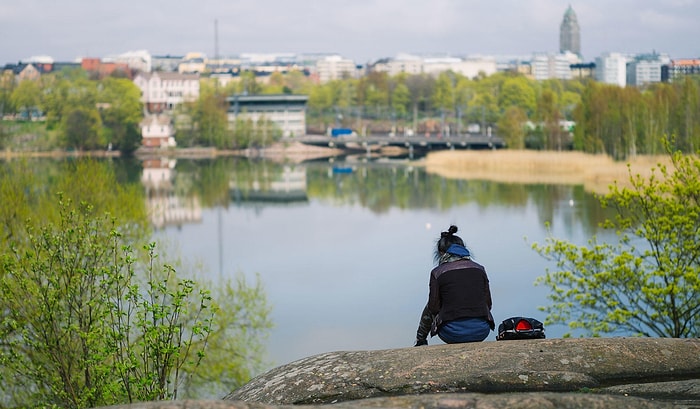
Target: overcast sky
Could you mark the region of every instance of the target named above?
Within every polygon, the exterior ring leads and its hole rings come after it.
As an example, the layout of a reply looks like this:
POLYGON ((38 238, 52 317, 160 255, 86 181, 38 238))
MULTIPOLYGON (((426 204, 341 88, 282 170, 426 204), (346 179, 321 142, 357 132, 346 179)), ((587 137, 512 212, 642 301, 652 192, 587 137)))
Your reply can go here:
POLYGON ((446 53, 454 56, 473 55, 529 55, 534 52, 558 52, 560 22, 569 3, 576 12, 581 29, 582 55, 589 61, 606 51, 637 53, 656 51, 669 54, 673 58, 700 57, 700 0, 348 0, 118 0, 0 0, 0 64, 25 60, 32 56, 47 55, 58 61, 72 61, 79 57, 103 57, 136 50, 146 50, 155 55, 183 55, 194 50, 213 57, 217 50, 215 38, 218 31, 218 53, 223 56, 251 53, 289 52, 294 53, 333 52, 362 63, 403 53, 446 53))

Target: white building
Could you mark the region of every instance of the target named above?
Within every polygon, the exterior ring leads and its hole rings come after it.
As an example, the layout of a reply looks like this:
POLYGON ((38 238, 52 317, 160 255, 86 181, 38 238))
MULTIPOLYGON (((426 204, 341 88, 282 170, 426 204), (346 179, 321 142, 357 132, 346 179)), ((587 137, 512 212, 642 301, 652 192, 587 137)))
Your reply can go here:
POLYGON ((482 73, 488 76, 497 72, 497 63, 494 57, 472 57, 462 58, 445 56, 443 57, 423 57, 407 54, 399 54, 396 58, 379 61, 373 65, 372 70, 379 72, 385 72, 392 76, 404 73, 414 75, 423 73, 436 76, 443 72, 450 71, 457 73, 469 78, 474 78, 478 76, 482 73))
POLYGON ((345 59, 338 55, 334 55, 319 59, 316 63, 316 70, 318 74, 320 83, 324 83, 333 80, 337 80, 346 77, 356 77, 358 72, 356 64, 351 60, 345 59))
POLYGON ((43 55, 39 55, 37 56, 32 56, 27 59, 23 59, 22 62, 25 63, 49 64, 53 64, 55 61, 51 56, 43 55))
POLYGON ((580 62, 580 59, 577 55, 569 52, 555 54, 547 53, 537 53, 533 55, 531 62, 532 77, 536 80, 559 79, 567 80, 572 78, 571 65, 580 62))
POLYGON ((497 64, 495 58, 477 57, 473 57, 464 59, 455 57, 439 57, 437 58, 425 58, 423 67, 425 73, 433 75, 438 75, 443 72, 448 71, 452 71, 470 78, 474 78, 478 76, 482 73, 488 76, 497 72, 497 64))
POLYGON ((164 56, 152 56, 152 71, 159 71, 174 72, 178 71, 178 66, 182 61, 184 57, 180 56, 162 55, 164 56))
POLYGON ((475 78, 482 74, 489 76, 496 73, 498 69, 498 65, 496 59, 493 57, 466 57, 452 70, 469 78, 475 78))
POLYGON ((231 127, 235 127, 235 124, 238 119, 249 119, 256 123, 261 119, 267 120, 273 123, 275 127, 281 130, 283 137, 290 138, 297 136, 302 136, 306 134, 306 104, 308 100, 308 96, 304 95, 292 95, 282 94, 280 95, 235 95, 226 99, 229 105, 228 110, 228 122, 231 127))
POLYGON ((595 77, 597 81, 604 83, 617 85, 623 87, 626 85, 626 69, 627 57, 620 53, 605 53, 596 59, 595 77))
POLYGON ((383 60, 377 62, 373 65, 372 70, 378 72, 386 72, 388 75, 393 76, 403 73, 414 75, 423 73, 423 59, 420 57, 408 54, 400 53, 396 58, 383 60))
POLYGON ((669 64, 671 61, 668 55, 652 53, 650 54, 638 55, 626 65, 627 85, 642 86, 651 83, 662 82, 662 67, 669 64))
POLYGON ((296 63, 297 59, 297 55, 294 53, 241 53, 239 56, 240 64, 244 66, 273 65, 287 65, 296 63))
POLYGON ((141 121, 142 145, 146 147, 155 147, 162 148, 175 147, 176 145, 174 138, 175 131, 170 117, 166 115, 148 115, 141 121))
POLYGON ((668 80, 672 82, 681 79, 686 76, 692 75, 696 75, 700 74, 700 59, 694 59, 679 59, 673 60, 668 64, 667 69, 668 72, 665 75, 665 80, 668 80))
POLYGON ((204 54, 196 52, 192 52, 185 55, 185 56, 178 66, 178 73, 183 74, 200 74, 206 72, 207 62, 207 58, 204 54))
POLYGON ((132 70, 143 72, 151 72, 152 68, 152 58, 149 52, 145 50, 140 50, 136 51, 130 51, 114 56, 110 56, 103 59, 104 62, 124 63, 132 70))
POLYGON ((158 113, 171 110, 184 102, 198 99, 200 93, 199 74, 182 74, 170 72, 154 72, 152 73, 140 73, 134 78, 134 82, 141 90, 141 100, 149 112, 154 112, 158 113))

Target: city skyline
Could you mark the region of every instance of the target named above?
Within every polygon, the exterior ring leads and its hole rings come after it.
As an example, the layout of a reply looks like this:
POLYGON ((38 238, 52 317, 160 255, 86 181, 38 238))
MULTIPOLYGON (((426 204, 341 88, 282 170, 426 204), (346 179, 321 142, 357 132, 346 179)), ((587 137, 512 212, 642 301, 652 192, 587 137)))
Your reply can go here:
POLYGON ((584 60, 592 60, 603 52, 646 53, 655 51, 668 54, 672 58, 696 58, 700 56, 700 26, 695 21, 700 14, 700 0, 590 0, 586 1, 546 0, 483 2, 456 0, 438 0, 431 2, 404 0, 315 1, 302 4, 280 0, 195 2, 190 0, 137 2, 130 0, 109 3, 80 0, 49 2, 42 0, 25 0, 0 4, 0 63, 10 63, 45 55, 57 61, 72 61, 80 57, 103 57, 138 50, 146 50, 153 55, 183 55, 194 50, 213 58, 217 51, 222 57, 247 53, 337 53, 358 63, 365 63, 403 53, 439 53, 453 55, 527 55, 544 52, 556 53, 559 49, 559 28, 565 12, 570 5, 575 12, 581 29, 581 50, 584 60))

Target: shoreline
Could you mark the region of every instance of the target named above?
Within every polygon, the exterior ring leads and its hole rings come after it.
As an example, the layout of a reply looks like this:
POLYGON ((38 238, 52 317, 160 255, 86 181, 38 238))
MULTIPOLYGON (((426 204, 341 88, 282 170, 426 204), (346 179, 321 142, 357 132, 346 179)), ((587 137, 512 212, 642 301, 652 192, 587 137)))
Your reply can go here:
MULTIPOLYGON (((630 187, 630 173, 647 178, 652 174, 651 170, 661 165, 671 166, 670 155, 637 156, 626 161, 616 162, 606 155, 567 151, 502 150, 448 150, 429 152, 425 157, 411 161, 412 165, 423 167, 427 172, 451 179, 484 180, 505 183, 532 184, 550 184, 583 185, 585 190, 600 194, 608 193, 610 185, 616 183, 622 187, 630 187)), ((340 149, 305 145, 298 142, 279 142, 265 149, 220 150, 213 148, 185 148, 167 149, 141 148, 134 152, 134 157, 141 159, 163 158, 202 159, 233 156, 290 163, 301 163, 305 161, 341 156, 348 153, 340 149)), ((123 157, 120 151, 36 151, 26 152, 7 150, 0 151, 0 159, 11 160, 24 157, 30 158, 111 157, 123 157)), ((391 152, 385 152, 387 156, 392 156, 391 152)), ((381 156, 383 152, 374 152, 381 156)))
POLYGON ((15 151, 8 149, 0 151, 0 159, 9 160, 24 158, 51 158, 58 159, 62 158, 83 157, 121 157, 123 154, 119 151, 65 151, 61 150, 41 151, 15 151))
MULTIPOLYGON (((500 150, 496 151, 442 151, 429 153, 421 164, 427 172, 451 179, 482 180, 506 183, 531 184, 565 184, 583 185, 585 190, 599 194, 609 193, 609 187, 616 182, 621 187, 631 187, 630 174, 648 178, 652 173, 652 169, 662 165, 668 166, 672 163, 669 155, 646 156, 637 156, 623 162, 616 162, 607 155, 567 151, 563 152, 555 151, 500 150)), ((658 168, 655 173, 659 175, 658 168)))

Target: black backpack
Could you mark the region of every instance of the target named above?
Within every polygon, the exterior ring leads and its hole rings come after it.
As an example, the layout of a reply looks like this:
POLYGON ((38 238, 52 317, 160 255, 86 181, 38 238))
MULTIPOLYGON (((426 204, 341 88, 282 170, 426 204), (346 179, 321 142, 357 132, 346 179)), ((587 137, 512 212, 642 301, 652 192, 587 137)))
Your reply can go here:
POLYGON ((545 336, 543 323, 533 318, 523 317, 511 317, 501 322, 498 329, 498 334, 495 340, 509 340, 532 339, 544 339, 545 336))

